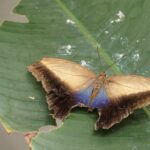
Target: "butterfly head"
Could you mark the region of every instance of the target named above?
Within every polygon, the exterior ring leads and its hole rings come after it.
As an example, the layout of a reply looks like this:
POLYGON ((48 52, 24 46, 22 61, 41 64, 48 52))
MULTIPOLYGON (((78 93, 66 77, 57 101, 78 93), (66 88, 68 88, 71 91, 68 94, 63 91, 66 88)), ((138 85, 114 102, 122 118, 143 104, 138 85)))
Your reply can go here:
POLYGON ((105 78, 106 76, 106 72, 101 72, 99 75, 99 77, 103 78, 101 77, 105 78))

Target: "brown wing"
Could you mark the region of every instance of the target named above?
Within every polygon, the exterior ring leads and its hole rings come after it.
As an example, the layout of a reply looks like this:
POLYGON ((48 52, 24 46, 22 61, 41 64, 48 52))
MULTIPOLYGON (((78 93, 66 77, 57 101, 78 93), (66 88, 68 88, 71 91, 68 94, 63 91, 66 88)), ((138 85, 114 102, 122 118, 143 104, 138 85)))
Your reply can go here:
POLYGON ((146 77, 139 76, 133 75, 128 75, 126 76, 114 76, 110 77, 107 79, 105 87, 109 96, 111 100, 117 100, 114 98, 116 98, 126 95, 137 94, 141 92, 143 92, 150 91, 150 78, 146 77))
POLYGON ((150 78, 146 77, 139 76, 133 75, 129 75, 125 76, 113 76, 108 78, 105 84, 105 86, 107 93, 109 97, 110 102, 108 106, 104 107, 101 111, 101 116, 98 120, 96 124, 96 128, 100 128, 100 127, 108 129, 109 128, 115 124, 119 122, 124 118, 125 118, 130 114, 136 109, 141 108, 145 106, 150 105, 150 78))
POLYGON ((76 92, 75 91, 85 87, 91 84, 96 76, 94 73, 78 64, 75 63, 67 60, 55 58, 43 58, 43 59, 29 66, 28 69, 38 81, 41 81, 44 88, 47 94, 46 97, 49 108, 54 110, 54 117, 57 119, 63 120, 68 114, 70 112, 71 108, 76 106, 78 104, 77 103, 74 99, 72 93, 76 92))
POLYGON ((71 61, 65 60, 66 59, 50 58, 44 58, 39 62, 49 70, 52 71, 54 75, 67 85, 73 90, 77 90, 82 87, 83 89, 83 86, 87 87, 86 83, 87 84, 91 84, 90 83, 89 81, 93 81, 93 80, 96 76, 93 72, 84 67, 83 67, 80 65, 71 61))

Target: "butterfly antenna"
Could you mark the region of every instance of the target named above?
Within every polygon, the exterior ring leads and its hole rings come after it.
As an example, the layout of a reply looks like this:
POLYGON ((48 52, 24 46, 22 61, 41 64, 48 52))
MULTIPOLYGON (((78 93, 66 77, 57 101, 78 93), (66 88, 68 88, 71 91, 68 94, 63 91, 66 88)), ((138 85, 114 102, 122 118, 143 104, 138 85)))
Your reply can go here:
MULTIPOLYGON (((101 57, 100 54, 99 47, 98 45, 96 49, 98 54, 100 65, 103 66, 101 57)), ((115 64, 117 63, 115 62, 113 63, 107 67, 105 71, 106 71, 110 68, 115 64)))
MULTIPOLYGON (((96 49, 98 54, 100 65, 103 66, 102 60, 100 55, 99 46, 100 48, 99 44, 96 49)), ((111 67, 117 63, 117 61, 114 62, 105 69, 105 72, 111 68, 111 67)), ((121 59, 122 59, 128 55, 126 54, 124 54, 121 59)), ((121 60, 120 59, 120 61, 121 61, 121 60)), ((118 62, 119 62, 119 61, 118 60, 118 62)))
POLYGON ((111 68, 112 66, 116 64, 116 62, 114 62, 106 68, 105 72, 111 68))
POLYGON ((100 51, 99 50, 98 51, 99 47, 98 45, 96 49, 97 50, 99 61, 101 66, 104 66, 102 64, 102 60, 100 55, 100 51))
MULTIPOLYGON (((114 61, 112 64, 107 67, 105 71, 109 70, 111 67, 117 63, 117 61, 114 61)), ((121 59, 122 59, 126 56, 128 55, 124 54, 122 58, 121 59)), ((122 60, 120 60, 120 61, 121 61, 122 60)), ((119 61, 118 60, 118 62, 119 62, 119 61)))

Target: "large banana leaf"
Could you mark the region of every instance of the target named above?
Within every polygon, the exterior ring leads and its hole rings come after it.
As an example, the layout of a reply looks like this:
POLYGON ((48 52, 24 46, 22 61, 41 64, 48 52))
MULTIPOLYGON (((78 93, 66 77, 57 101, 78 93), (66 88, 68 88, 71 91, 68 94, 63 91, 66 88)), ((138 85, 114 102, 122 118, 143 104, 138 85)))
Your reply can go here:
POLYGON ((62 150, 96 150, 98 149, 103 150, 117 150, 121 149, 122 150, 149 150, 150 146, 150 132, 149 127, 150 123, 147 121, 147 117, 141 113, 142 114, 136 114, 125 121, 118 126, 113 128, 108 131, 104 131, 100 130, 101 131, 95 132, 93 130, 93 125, 95 121, 96 117, 95 118, 96 115, 91 114, 87 114, 87 112, 83 112, 79 111, 78 113, 72 113, 72 115, 66 121, 62 128, 60 128, 48 133, 40 133, 37 137, 33 139, 33 150, 57 150, 61 149, 62 150))
MULTIPOLYGON (((22 0, 15 10, 16 12, 27 16, 30 23, 25 23, 5 22, 0 29, 0 116, 0 120, 8 130, 29 131, 37 130, 42 126, 54 123, 49 113, 45 99, 44 92, 40 84, 36 82, 34 78, 27 71, 27 66, 37 60, 45 56, 54 57, 59 57, 69 59, 85 65, 97 73, 107 68, 106 65, 111 65, 114 60, 117 64, 112 66, 112 70, 108 70, 108 74, 117 73, 137 73, 143 75, 148 76, 150 71, 149 65, 150 45, 150 35, 149 31, 150 19, 150 1, 144 0, 95 0, 22 0), (102 61, 102 65, 100 65, 96 49, 98 45, 102 61)), ((32 143, 35 150, 45 149, 47 150, 51 149, 56 150, 63 149, 83 149, 92 150, 101 149, 105 150, 110 149, 131 149, 135 150, 142 149, 146 150, 150 149, 150 121, 148 117, 149 112, 147 108, 146 111, 139 111, 115 127, 108 131, 104 131, 94 132, 92 127, 96 119, 95 114, 77 110, 72 113, 61 128, 47 133, 39 133, 32 143)))

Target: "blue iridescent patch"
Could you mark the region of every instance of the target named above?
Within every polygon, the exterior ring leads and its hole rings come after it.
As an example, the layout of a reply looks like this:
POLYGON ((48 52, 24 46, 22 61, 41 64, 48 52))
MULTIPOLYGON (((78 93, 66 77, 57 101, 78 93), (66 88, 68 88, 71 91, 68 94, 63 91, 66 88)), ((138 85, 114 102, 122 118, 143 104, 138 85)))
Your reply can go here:
POLYGON ((76 100, 80 103, 84 104, 89 107, 94 108, 100 108, 100 109, 107 105, 108 105, 109 101, 109 99, 106 93, 106 90, 103 88, 102 87, 96 97, 92 100, 94 102, 90 103, 90 98, 92 91, 93 87, 91 86, 85 89, 83 89, 74 94, 76 100))

